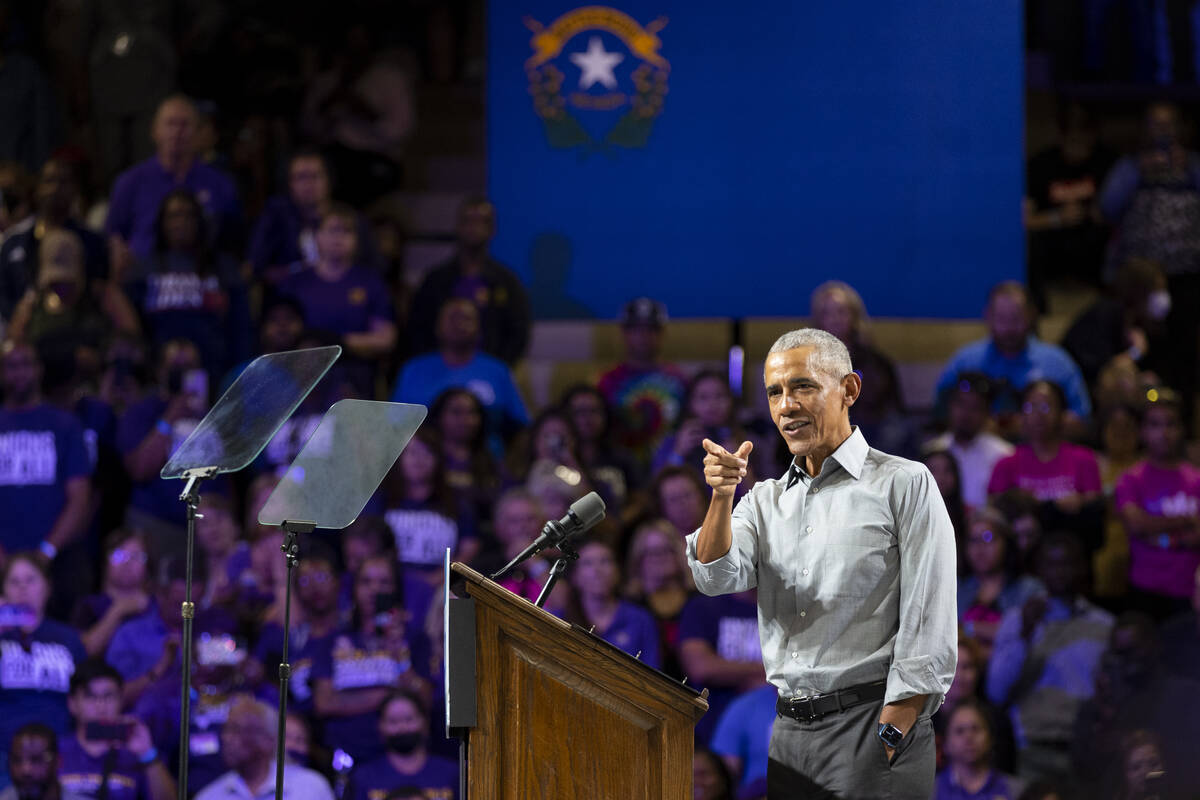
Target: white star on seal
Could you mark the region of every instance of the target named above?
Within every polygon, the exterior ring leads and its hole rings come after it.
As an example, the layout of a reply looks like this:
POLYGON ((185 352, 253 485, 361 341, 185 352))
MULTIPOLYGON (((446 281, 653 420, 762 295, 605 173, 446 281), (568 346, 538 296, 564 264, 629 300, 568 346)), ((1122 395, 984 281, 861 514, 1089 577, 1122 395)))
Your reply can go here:
POLYGON ((597 82, 609 89, 617 88, 618 83, 612 69, 624 59, 624 54, 606 52, 599 36, 594 36, 589 39, 588 50, 584 53, 575 53, 570 55, 570 60, 582 70, 579 85, 580 89, 587 89, 597 82))

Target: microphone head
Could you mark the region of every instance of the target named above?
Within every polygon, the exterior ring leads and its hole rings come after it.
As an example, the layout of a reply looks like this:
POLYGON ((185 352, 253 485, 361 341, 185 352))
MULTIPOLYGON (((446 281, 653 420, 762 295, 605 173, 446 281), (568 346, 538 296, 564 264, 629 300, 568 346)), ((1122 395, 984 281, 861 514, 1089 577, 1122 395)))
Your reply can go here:
POLYGON ((578 530, 583 531, 588 529, 597 524, 605 518, 606 507, 604 502, 596 492, 592 491, 571 505, 568 514, 578 526, 578 530))

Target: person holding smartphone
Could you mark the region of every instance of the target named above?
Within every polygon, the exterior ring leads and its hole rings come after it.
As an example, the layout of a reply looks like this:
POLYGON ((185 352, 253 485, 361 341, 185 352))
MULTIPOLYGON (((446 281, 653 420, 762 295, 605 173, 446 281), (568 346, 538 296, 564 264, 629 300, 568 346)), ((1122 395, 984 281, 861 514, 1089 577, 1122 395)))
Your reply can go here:
POLYGON ((351 631, 326 638, 313 655, 311 677, 314 713, 323 723, 324 741, 327 746, 344 750, 358 762, 375 758, 383 753, 383 743, 376 728, 376 715, 389 692, 396 688, 411 688, 427 699, 430 695, 429 682, 415 672, 411 640, 405 629, 409 622, 395 559, 385 555, 367 558, 356 572, 354 587, 354 625, 351 631))
POLYGON ((120 714, 123 682, 119 673, 102 660, 92 659, 79 666, 72 678, 68 706, 74 720, 74 731, 60 742, 60 781, 65 789, 90 797, 98 797, 106 784, 109 800, 170 800, 176 796, 176 785, 153 742, 148 727, 137 718, 120 714))

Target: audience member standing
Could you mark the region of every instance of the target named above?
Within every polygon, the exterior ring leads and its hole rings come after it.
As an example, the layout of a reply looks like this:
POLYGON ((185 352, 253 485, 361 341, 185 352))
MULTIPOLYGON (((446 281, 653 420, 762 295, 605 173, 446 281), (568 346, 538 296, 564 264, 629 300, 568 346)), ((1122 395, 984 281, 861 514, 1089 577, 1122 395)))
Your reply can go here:
POLYGON ((35 190, 35 214, 29 227, 4 238, 0 251, 0 318, 8 319, 29 286, 35 284, 40 244, 54 228, 63 228, 76 235, 83 246, 85 272, 90 295, 94 289, 96 281, 105 279, 108 274, 108 251, 103 238, 80 223, 76 217, 79 189, 76 167, 65 159, 51 158, 42 166, 35 190))
POLYGON ((450 298, 467 298, 479 308, 481 323, 481 349, 511 366, 526 354, 531 330, 531 315, 529 297, 519 278, 507 267, 491 257, 488 247, 495 234, 496 218, 495 208, 486 198, 476 196, 464 201, 458 213, 458 251, 452 259, 435 267, 425 276, 412 301, 408 325, 408 347, 411 354, 418 355, 438 348, 435 334, 437 313, 450 298))
POLYGON ((203 365, 211 376, 220 376, 250 355, 253 333, 247 289, 242 281, 238 264, 228 255, 213 248, 202 206, 196 196, 186 188, 169 192, 159 209, 153 251, 132 266, 126 279, 126 292, 140 314, 150 344, 158 349, 171 339, 188 339, 198 347, 203 365))
POLYGON ((1100 219, 1097 199, 1104 176, 1114 158, 1098 141, 1095 119, 1082 106, 1073 103, 1059 109, 1057 116, 1059 140, 1050 147, 1032 156, 1026 165, 1026 195, 1024 199, 1024 219, 1029 238, 1028 275, 1031 292, 1038 307, 1045 311, 1047 284, 1066 278, 1098 287, 1107 229, 1100 219))
MULTIPOLYGON (((38 556, 26 552, 10 555, 2 580, 2 603, 11 607, 0 632, 0 742, 7 742, 22 725, 34 721, 47 723, 57 736, 65 736, 71 729, 67 701, 71 678, 77 666, 86 659, 86 654, 77 632, 68 625, 45 618, 45 609, 52 590, 50 578, 38 556)), ((4 783, 6 775, 0 771, 0 783, 4 783)))
POLYGON ((1116 266, 1135 256, 1159 263, 1167 276, 1167 285, 1172 302, 1165 322, 1170 343, 1169 362, 1162 379, 1182 393, 1186 410, 1190 411, 1195 390, 1200 326, 1200 154, 1186 149, 1181 142, 1179 112, 1173 105, 1158 102, 1147 108, 1140 151, 1119 160, 1108 173, 1099 200, 1104 216, 1118 227, 1109 247, 1108 274, 1115 274, 1116 266))
POLYGON ((43 402, 40 389, 42 373, 39 357, 30 345, 8 341, 0 349, 0 383, 3 387, 4 405, 0 410, 0 532, 0 547, 9 553, 38 548, 51 561, 64 548, 83 534, 90 520, 92 464, 87 451, 81 424, 72 415, 43 402))
POLYGON ((1147 403, 1143 416, 1142 435, 1147 458, 1129 470, 1118 480, 1114 501, 1129 538, 1131 604, 1161 621, 1172 614, 1186 610, 1193 592, 1193 577, 1200 564, 1200 470, 1182 459, 1183 429, 1178 397, 1166 389, 1151 390, 1156 401, 1147 403))
POLYGON ((529 416, 509 368, 505 363, 481 350, 481 316, 475 304, 462 298, 450 298, 439 310, 436 329, 438 350, 412 359, 402 369, 392 395, 393 402, 416 403, 431 406, 443 391, 456 387, 465 388, 477 397, 485 410, 490 447, 496 457, 502 456, 504 443, 512 438, 519 428, 528 424, 529 416))
POLYGON ((865 306, 857 291, 843 281, 829 281, 814 289, 810 304, 810 313, 813 326, 837 336, 849 350, 852 364, 863 380, 863 392, 851 412, 852 422, 860 427, 868 441, 885 452, 907 456, 914 455, 913 424, 905 415, 901 387, 894 363, 873 344, 869 334, 869 320, 865 306))
POLYGON ((622 311, 620 321, 625 351, 624 361, 600 376, 598 387, 615 413, 617 438, 644 464, 648 464, 655 449, 680 416, 687 390, 688 381, 682 371, 674 365, 661 362, 662 341, 667 319, 666 307, 662 304, 645 296, 629 302, 622 311))
POLYGON ((1014 453, 998 462, 988 485, 989 496, 995 496, 1016 488, 1029 493, 1040 503, 1039 512, 1044 524, 1053 527, 1068 528, 1080 534, 1090 553, 1101 544, 1104 507, 1098 461, 1090 449, 1064 441, 1064 395, 1056 384, 1040 380, 1028 385, 1022 393, 1021 425, 1025 440, 1014 453))
POLYGON ((1014 448, 1009 442, 988 430, 992 400, 992 389, 987 376, 978 372, 959 374, 946 390, 948 396, 943 398, 948 411, 948 431, 927 443, 926 448, 948 450, 957 461, 960 473, 962 499, 969 508, 979 508, 987 503, 987 486, 997 462, 1013 453, 1014 448))
POLYGON ((303 310, 305 324, 310 331, 322 331, 337 338, 346 350, 342 365, 352 370, 355 386, 363 398, 374 397, 378 363, 396 347, 397 331, 389 294, 380 274, 358 263, 357 213, 348 206, 335 202, 322 219, 316 234, 317 260, 284 279, 277 288, 280 294, 294 298, 303 310))
MULTIPOLYGON (((278 284, 295 268, 318 261, 316 237, 321 221, 333 205, 332 179, 325 158, 316 149, 301 149, 294 153, 288 163, 287 193, 270 198, 252 231, 247 250, 247 257, 256 275, 272 285, 278 284)), ((357 263, 377 269, 381 268, 381 258, 371 227, 363 215, 357 214, 356 222, 357 263)))
POLYGON ((121 280, 134 259, 149 257, 154 247, 156 222, 162 201, 174 188, 187 188, 197 196, 208 217, 215 244, 234 247, 240 238, 241 209, 235 186, 228 177, 213 167, 198 160, 195 141, 197 114, 194 104, 184 96, 176 95, 163 101, 155 115, 152 133, 156 155, 122 172, 113 185, 105 228, 109 237, 114 278, 121 280))
POLYGON ((1049 380, 1062 387, 1065 393, 1069 427, 1078 428, 1090 417, 1092 409, 1085 381, 1078 367, 1060 347, 1042 341, 1033 334, 1036 312, 1026 288, 1012 280, 997 285, 990 291, 985 314, 989 337, 961 347, 947 363, 937 384, 937 399, 941 397, 964 372, 981 372, 992 381, 993 412, 1011 417, 1018 409, 1018 397, 1031 381, 1049 380))

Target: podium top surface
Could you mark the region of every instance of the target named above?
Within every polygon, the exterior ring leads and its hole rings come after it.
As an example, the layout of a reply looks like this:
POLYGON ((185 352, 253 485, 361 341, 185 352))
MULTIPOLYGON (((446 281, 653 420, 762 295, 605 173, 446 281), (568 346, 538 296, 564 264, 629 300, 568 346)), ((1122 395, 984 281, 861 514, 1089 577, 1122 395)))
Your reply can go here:
POLYGON ((573 640, 594 649, 597 654, 603 654, 638 672, 646 679, 674 694, 682 700, 695 706, 697 717, 707 710, 707 690, 700 691, 658 670, 580 626, 566 622, 524 598, 511 592, 465 564, 456 562, 451 565, 451 590, 458 586, 458 593, 461 597, 463 583, 469 586, 468 594, 473 597, 485 597, 497 604, 502 605, 513 614, 526 615, 537 624, 550 626, 562 635, 565 640, 573 640))

